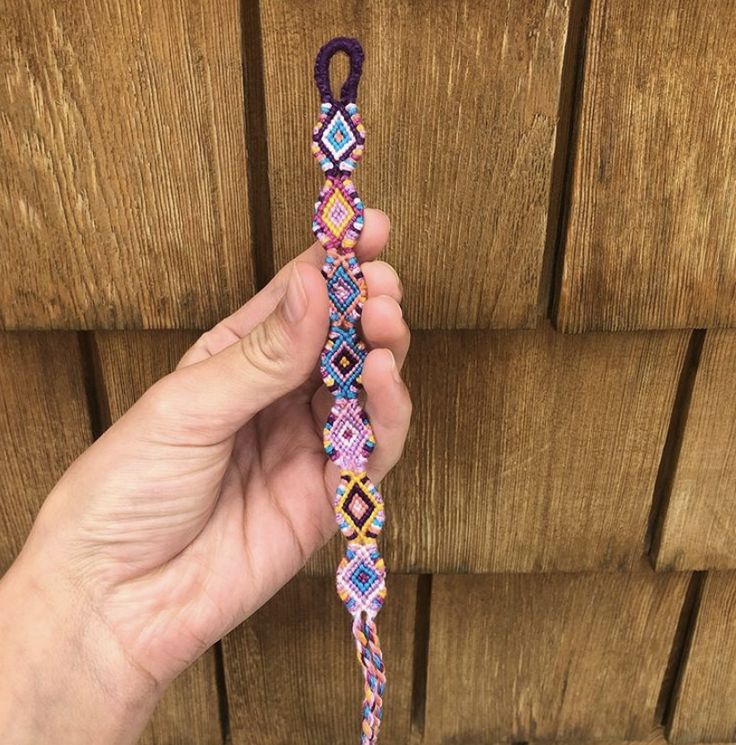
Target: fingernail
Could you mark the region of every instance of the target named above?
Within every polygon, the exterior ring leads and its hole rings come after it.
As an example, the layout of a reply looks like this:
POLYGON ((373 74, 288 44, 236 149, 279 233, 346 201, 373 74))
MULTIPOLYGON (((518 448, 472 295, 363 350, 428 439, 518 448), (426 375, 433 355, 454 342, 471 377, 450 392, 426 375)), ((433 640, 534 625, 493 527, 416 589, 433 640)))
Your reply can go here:
POLYGON ((397 271, 391 264, 387 262, 383 262, 391 271, 395 277, 400 291, 403 295, 403 284, 399 275, 397 271))
POLYGON ((401 379, 396 363, 395 358, 391 350, 386 350, 390 356, 391 360, 391 373, 393 378, 395 382, 400 383, 401 379))
POLYGON ((295 262, 292 266, 284 299, 284 315, 287 321, 294 323, 298 322, 304 317, 307 307, 307 300, 302 281, 295 262))

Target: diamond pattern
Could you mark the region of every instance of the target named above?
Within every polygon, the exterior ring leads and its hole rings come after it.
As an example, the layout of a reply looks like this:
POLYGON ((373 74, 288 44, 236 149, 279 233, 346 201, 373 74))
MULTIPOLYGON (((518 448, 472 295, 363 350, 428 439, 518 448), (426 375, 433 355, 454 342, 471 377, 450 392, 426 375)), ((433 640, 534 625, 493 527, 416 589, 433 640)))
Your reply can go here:
POLYGON ((341 110, 336 108, 324 127, 319 140, 323 150, 326 150, 336 163, 346 155, 357 143, 357 139, 341 110))
POLYGON ((363 205, 351 180, 346 176, 330 176, 325 183, 315 206, 312 229, 319 241, 327 248, 333 248, 344 252, 354 247, 363 226, 363 205))
POLYGON ((367 354, 366 346, 358 337, 355 326, 347 328, 332 327, 322 353, 320 370, 324 383, 333 395, 339 398, 355 399, 361 388, 361 381, 364 361, 367 354))
POLYGON ((322 271, 327 281, 328 296, 330 303, 330 319, 333 326, 349 327, 355 324, 359 317, 362 310, 362 306, 366 299, 367 291, 365 280, 355 257, 340 256, 329 252, 327 256, 322 271))
POLYGON ((340 484, 336 491, 334 507, 337 521, 342 532, 348 540, 363 542, 376 539, 382 529, 385 517, 383 507, 383 499, 364 471, 358 473, 347 469, 342 471, 340 484))
POLYGON ((333 234, 337 236, 342 236, 350 225, 356 214, 354 209, 341 189, 334 189, 325 203, 320 216, 333 234))
POLYGON ((358 472, 363 471, 368 457, 375 447, 375 441, 368 417, 362 409, 356 399, 339 399, 333 406, 325 424, 323 431, 324 449, 328 456, 340 467, 358 472))
POLYGON ((312 150, 322 169, 327 172, 341 171, 350 172, 355 169, 362 154, 365 137, 365 131, 356 105, 352 103, 345 105, 337 102, 323 104, 319 120, 313 132, 312 150))
POLYGON ((345 556, 337 569, 337 591, 351 615, 356 616, 362 613, 369 619, 373 619, 382 606, 386 597, 385 566, 374 541, 366 544, 348 543, 345 556))
POLYGON ((350 576, 350 583, 362 593, 369 593, 380 580, 378 573, 374 569, 371 565, 362 561, 352 568, 352 572, 350 576))

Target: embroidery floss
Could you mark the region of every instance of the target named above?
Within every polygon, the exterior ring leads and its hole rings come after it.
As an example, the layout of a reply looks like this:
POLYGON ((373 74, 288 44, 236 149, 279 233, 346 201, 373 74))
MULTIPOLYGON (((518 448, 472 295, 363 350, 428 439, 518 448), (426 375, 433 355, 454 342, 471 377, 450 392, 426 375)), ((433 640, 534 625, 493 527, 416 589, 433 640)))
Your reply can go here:
POLYGON ((334 38, 320 49, 315 61, 315 81, 321 97, 320 117, 313 133, 312 152, 327 177, 315 206, 312 230, 327 252, 322 272, 326 280, 330 307, 330 330, 321 357, 321 376, 335 399, 323 431, 325 452, 341 468, 341 479, 333 501, 337 523, 348 542, 345 555, 337 569, 337 591, 353 619, 352 631, 364 677, 364 696, 362 711, 361 745, 376 744, 382 717, 385 672, 375 619, 386 597, 385 568, 376 541, 384 523, 383 499, 366 474, 366 461, 376 445, 369 419, 358 400, 367 348, 359 337, 358 324, 366 295, 366 283, 353 250, 363 227, 363 205, 350 176, 363 155, 365 131, 355 102, 363 65, 363 49, 356 39, 334 38), (329 63, 337 52, 346 52, 350 61, 350 71, 337 100, 332 94, 329 79, 329 63))

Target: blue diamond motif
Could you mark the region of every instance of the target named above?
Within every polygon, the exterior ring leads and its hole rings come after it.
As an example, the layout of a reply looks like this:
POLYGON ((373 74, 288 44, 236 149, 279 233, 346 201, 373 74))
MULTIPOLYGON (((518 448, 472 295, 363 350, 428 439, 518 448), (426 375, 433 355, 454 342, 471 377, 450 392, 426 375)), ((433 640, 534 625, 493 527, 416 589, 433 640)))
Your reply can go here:
POLYGON ((338 309, 343 312, 350 307, 360 294, 360 290, 356 283, 347 270, 343 266, 339 266, 327 283, 329 294, 338 309))
POLYGON ((363 594, 367 594, 379 578, 374 569, 369 565, 364 562, 360 562, 355 568, 351 574, 350 579, 351 583, 363 594))
POLYGON ((325 128, 321 138, 323 143, 335 161, 339 160, 356 145, 356 139, 351 129, 347 123, 341 111, 337 110, 335 114, 325 128))

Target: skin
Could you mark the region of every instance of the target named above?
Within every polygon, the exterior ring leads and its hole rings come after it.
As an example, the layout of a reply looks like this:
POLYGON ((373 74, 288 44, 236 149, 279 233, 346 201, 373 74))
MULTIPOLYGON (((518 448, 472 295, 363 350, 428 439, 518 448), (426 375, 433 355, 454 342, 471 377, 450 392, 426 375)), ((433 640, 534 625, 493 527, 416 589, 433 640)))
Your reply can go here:
MULTIPOLYGON (((322 426, 332 402, 319 377, 318 360, 328 327, 328 300, 320 271, 324 250, 315 244, 279 272, 269 285, 236 312, 203 335, 183 357, 176 371, 159 381, 68 469, 46 500, 20 556, 0 583, 0 738, 3 743, 134 743, 167 685, 211 645, 267 601, 336 530, 331 500, 340 475, 322 449, 322 426)), ((376 484, 400 458, 410 419, 411 401, 399 374, 411 337, 401 314, 401 284, 392 267, 376 259, 388 240, 389 220, 378 210, 367 210, 365 227, 357 249, 369 291, 362 318, 362 332, 371 350, 365 362, 363 381, 377 444, 367 472, 376 484)))

